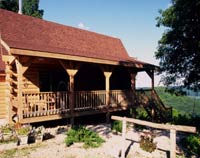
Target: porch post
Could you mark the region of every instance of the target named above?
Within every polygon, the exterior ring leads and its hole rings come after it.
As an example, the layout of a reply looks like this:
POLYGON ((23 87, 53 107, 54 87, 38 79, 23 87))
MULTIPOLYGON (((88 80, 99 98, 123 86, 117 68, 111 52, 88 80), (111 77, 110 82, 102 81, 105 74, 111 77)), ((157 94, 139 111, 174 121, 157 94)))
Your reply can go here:
POLYGON ((153 92, 154 88, 154 70, 149 70, 145 72, 149 75, 149 76, 151 79, 151 87, 153 92))
POLYGON ((70 69, 68 69, 66 70, 69 75, 69 81, 70 79, 69 83, 70 82, 69 88, 71 89, 69 89, 70 93, 70 106, 71 116, 71 120, 70 120, 72 127, 74 124, 74 77, 78 70, 70 69))
MULTIPOLYGON (((105 83, 106 83, 105 87, 106 91, 106 105, 109 106, 110 100, 110 95, 109 97, 110 93, 110 77, 112 74, 112 72, 104 72, 105 78, 105 83)), ((111 112, 107 111, 106 116, 106 121, 109 122, 110 118, 110 113, 111 112)))
POLYGON ((136 89, 136 77, 137 73, 130 73, 131 79, 131 88, 134 93, 135 93, 136 89))
POLYGON ((154 70, 152 70, 152 78, 151 76, 152 82, 152 89, 154 92, 154 70))
POLYGON ((19 56, 15 61, 17 70, 17 84, 18 94, 17 92, 18 100, 18 108, 17 112, 19 120, 19 123, 23 118, 22 107, 23 103, 22 98, 23 97, 22 94, 22 65, 19 60, 19 56))
MULTIPOLYGON (((146 71, 149 76, 151 79, 151 97, 153 100, 154 94, 154 70, 153 69, 151 70, 146 71)), ((154 121, 155 114, 155 110, 153 106, 151 112, 152 118, 154 121)))
POLYGON ((131 82, 131 86, 132 94, 133 100, 132 98, 133 106, 131 107, 132 113, 132 117, 135 118, 136 113, 136 109, 133 107, 136 106, 137 102, 135 101, 137 101, 136 94, 136 78, 137 72, 130 72, 131 82))

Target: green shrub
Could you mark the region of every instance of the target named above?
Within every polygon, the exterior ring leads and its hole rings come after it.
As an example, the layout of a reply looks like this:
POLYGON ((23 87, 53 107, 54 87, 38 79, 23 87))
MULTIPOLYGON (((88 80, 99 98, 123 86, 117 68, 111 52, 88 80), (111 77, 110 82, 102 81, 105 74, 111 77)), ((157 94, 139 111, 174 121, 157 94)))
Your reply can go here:
POLYGON ((147 120, 148 122, 149 118, 148 113, 147 112, 144 108, 140 107, 136 109, 136 119, 147 120))
POLYGON ((1 126, 0 129, 0 144, 8 143, 13 142, 17 142, 17 137, 14 131, 14 127, 8 124, 7 125, 1 126))
POLYGON ((112 130, 113 131, 118 133, 119 131, 121 134, 122 130, 122 121, 113 121, 111 128, 112 130))
POLYGON ((172 113, 173 117, 173 123, 172 121, 173 124, 182 125, 190 125, 191 121, 191 116, 186 114, 182 114, 175 109, 173 109, 173 115, 172 113))
POLYGON ((79 126, 81 127, 76 127, 72 129, 70 129, 67 133, 67 137, 65 138, 65 142, 67 146, 69 146, 76 142, 82 142, 84 143, 84 147, 87 148, 91 147, 94 148, 98 147, 104 142, 105 142, 97 133, 85 128, 86 127, 79 126))
POLYGON ((3 133, 12 133, 14 128, 14 127, 8 124, 0 127, 0 132, 3 133))
POLYGON ((195 135, 191 134, 190 135, 186 137, 181 140, 181 144, 182 144, 185 149, 186 147, 187 152, 190 154, 198 154, 196 155, 200 156, 200 137, 199 135, 195 135))
POLYGON ((199 125, 200 120, 200 116, 193 116, 189 114, 181 114, 180 112, 173 108, 173 122, 171 123, 178 125, 185 125, 192 126, 196 127, 197 131, 197 133, 200 133, 200 123, 199 125))
MULTIPOLYGON (((151 120, 146 110, 142 107, 138 107, 137 109, 136 107, 136 119, 144 120, 147 121, 151 121, 151 120)), ((146 126, 141 125, 137 124, 135 124, 134 127, 135 129, 140 131, 141 130, 146 129, 146 126)))
POLYGON ((28 134, 30 131, 30 127, 28 126, 23 126, 25 127, 21 127, 17 129, 16 130, 17 134, 20 135, 28 135, 28 134))
POLYGON ((6 138, 0 139, 0 144, 6 144, 12 142, 17 142, 18 138, 16 137, 18 136, 12 135, 6 138))

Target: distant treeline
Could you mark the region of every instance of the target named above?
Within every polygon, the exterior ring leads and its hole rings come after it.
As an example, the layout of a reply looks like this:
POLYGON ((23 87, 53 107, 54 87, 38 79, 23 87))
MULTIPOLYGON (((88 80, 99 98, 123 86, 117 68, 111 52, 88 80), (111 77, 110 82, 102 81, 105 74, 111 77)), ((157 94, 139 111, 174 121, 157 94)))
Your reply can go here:
POLYGON ((190 97, 194 97, 198 99, 200 99, 200 90, 195 90, 187 88, 179 87, 162 87, 165 88, 165 91, 176 95, 178 96, 185 95, 190 97))

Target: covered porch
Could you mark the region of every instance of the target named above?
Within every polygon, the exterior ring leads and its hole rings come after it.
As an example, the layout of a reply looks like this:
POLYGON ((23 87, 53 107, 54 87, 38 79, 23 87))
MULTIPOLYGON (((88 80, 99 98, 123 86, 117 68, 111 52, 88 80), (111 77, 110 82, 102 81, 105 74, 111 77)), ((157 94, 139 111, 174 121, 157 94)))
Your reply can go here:
POLYGON ((135 85, 137 72, 146 71, 152 81, 152 87, 147 92, 150 97, 154 90, 154 67, 147 67, 143 64, 135 64, 131 62, 127 63, 115 63, 117 64, 110 63, 104 64, 95 62, 91 62, 59 59, 47 57, 25 56, 18 53, 18 57, 8 56, 4 56, 4 60, 10 61, 6 63, 7 75, 7 80, 9 83, 11 92, 10 105, 10 113, 17 114, 21 123, 28 123, 67 118, 71 118, 73 124, 74 117, 101 113, 105 113, 109 117, 110 112, 126 110, 136 107, 139 102, 139 97, 142 91, 136 91, 135 85))
POLYGON ((156 99, 154 95, 152 97, 152 89, 146 90, 136 90, 134 95, 132 90, 110 90, 108 100, 109 100, 109 104, 106 103, 106 97, 107 91, 103 90, 99 91, 78 91, 74 92, 74 107, 72 108, 70 104, 71 97, 69 92, 51 92, 29 93, 23 94, 23 109, 22 107, 23 115, 23 122, 35 122, 51 120, 65 118, 72 118, 87 115, 91 115, 101 113, 109 114, 111 112, 127 110, 131 108, 135 108, 138 106, 148 106, 151 99, 156 99))

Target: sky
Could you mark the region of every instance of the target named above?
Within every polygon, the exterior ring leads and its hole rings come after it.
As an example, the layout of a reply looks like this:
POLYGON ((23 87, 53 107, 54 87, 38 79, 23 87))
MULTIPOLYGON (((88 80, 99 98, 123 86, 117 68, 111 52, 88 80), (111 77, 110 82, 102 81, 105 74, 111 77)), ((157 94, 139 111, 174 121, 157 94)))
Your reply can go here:
MULTIPOLYGON (((129 55, 143 61, 148 62, 152 64, 158 65, 159 61, 155 59, 154 54, 158 45, 159 38, 161 38, 165 28, 160 28, 156 27, 156 22, 155 18, 159 15, 159 9, 165 10, 170 4, 170 0, 40 0, 40 9, 44 9, 44 14, 43 19, 66 25, 88 30, 90 31, 99 33, 119 38, 124 45, 129 55)), ((136 87, 147 87, 151 86, 151 80, 145 73, 137 74, 136 83, 136 87)), ((159 84, 160 76, 155 76, 155 86, 162 85, 159 84)))

